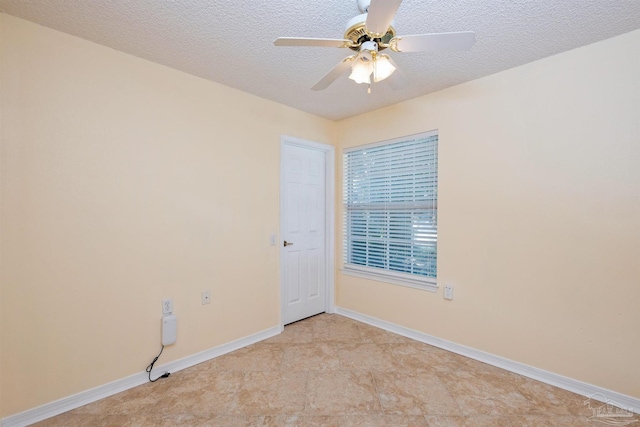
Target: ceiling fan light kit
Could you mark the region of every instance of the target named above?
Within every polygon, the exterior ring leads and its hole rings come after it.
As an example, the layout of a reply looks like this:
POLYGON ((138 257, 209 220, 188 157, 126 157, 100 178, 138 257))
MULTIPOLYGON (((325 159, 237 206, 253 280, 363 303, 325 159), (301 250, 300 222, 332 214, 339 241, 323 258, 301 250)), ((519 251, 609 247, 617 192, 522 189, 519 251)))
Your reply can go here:
POLYGON ((470 32, 434 33, 398 37, 393 26, 393 20, 402 0, 357 0, 358 6, 363 13, 349 20, 347 24, 343 39, 301 38, 282 37, 274 41, 275 46, 295 46, 348 48, 359 53, 346 58, 338 64, 317 83, 311 89, 316 90, 324 90, 351 67, 349 78, 359 84, 364 83, 371 85, 371 75, 376 83, 386 79, 394 74, 394 78, 390 79, 392 89, 400 89, 406 86, 407 82, 403 74, 396 71, 398 67, 390 56, 378 52, 387 48, 395 52, 438 51, 460 51, 470 49, 475 42, 475 34, 470 32))
POLYGON ((368 41, 362 44, 360 52, 351 67, 352 71, 349 78, 359 84, 365 83, 371 85, 371 75, 373 75, 374 82, 379 82, 389 77, 397 68, 390 63, 389 56, 378 53, 378 46, 376 42, 368 41))
POLYGON ((380 54, 375 59, 373 72, 374 78, 374 82, 378 82, 383 80, 389 77, 397 68, 390 62, 390 58, 388 55, 380 54))

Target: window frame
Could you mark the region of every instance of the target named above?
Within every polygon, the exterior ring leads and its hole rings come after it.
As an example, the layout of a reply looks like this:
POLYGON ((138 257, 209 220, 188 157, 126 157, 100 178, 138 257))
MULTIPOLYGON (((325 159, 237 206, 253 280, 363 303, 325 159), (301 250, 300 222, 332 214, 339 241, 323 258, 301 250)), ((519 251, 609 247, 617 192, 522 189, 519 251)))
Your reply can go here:
POLYGON ((342 267, 342 274, 358 277, 434 292, 438 290, 437 279, 437 266, 435 278, 413 273, 405 273, 387 269, 348 263, 349 255, 348 241, 349 243, 348 229, 347 184, 348 171, 347 160, 348 153, 405 142, 434 137, 438 137, 434 151, 436 156, 435 169, 435 202, 431 209, 435 212, 436 260, 437 265, 437 228, 438 170, 439 164, 438 157, 439 134, 438 129, 378 142, 351 147, 343 149, 343 176, 342 180, 343 186, 342 192, 343 202, 343 225, 342 236, 343 240, 342 267))

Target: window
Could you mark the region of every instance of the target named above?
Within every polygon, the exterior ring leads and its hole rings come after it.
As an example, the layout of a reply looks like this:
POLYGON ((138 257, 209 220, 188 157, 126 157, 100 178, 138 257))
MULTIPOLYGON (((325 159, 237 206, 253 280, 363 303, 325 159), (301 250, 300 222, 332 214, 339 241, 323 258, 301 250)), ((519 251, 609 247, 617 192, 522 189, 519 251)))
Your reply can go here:
POLYGON ((436 291, 437 261, 437 157, 438 136, 437 132, 430 132, 344 150, 344 273, 436 291))

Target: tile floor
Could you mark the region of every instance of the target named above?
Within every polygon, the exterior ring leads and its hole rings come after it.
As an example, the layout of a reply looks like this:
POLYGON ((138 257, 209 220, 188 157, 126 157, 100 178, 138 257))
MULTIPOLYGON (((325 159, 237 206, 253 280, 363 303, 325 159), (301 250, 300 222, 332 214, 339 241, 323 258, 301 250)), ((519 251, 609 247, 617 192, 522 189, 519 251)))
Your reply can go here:
MULTIPOLYGON (((146 384, 44 421, 36 426, 364 426, 604 426, 588 419, 594 413, 584 403, 584 397, 337 315, 322 314, 287 326, 281 335, 173 374, 169 378, 146 384)), ((640 426, 640 416, 636 416, 634 425, 640 426)))

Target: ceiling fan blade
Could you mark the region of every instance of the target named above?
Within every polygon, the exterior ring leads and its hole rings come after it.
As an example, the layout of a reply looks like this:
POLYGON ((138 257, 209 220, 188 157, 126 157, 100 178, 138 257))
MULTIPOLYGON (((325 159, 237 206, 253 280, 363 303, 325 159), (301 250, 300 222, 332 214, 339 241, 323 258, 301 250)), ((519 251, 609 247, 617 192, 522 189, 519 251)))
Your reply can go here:
POLYGON ((314 38, 300 38, 280 37, 274 41, 274 46, 297 46, 320 47, 336 47, 340 48, 344 47, 348 47, 352 45, 352 41, 347 39, 336 39, 314 38))
POLYGON ((384 35, 389 28, 402 1, 403 0, 371 0, 365 25, 367 31, 372 35, 380 37, 384 35))
POLYGON ((393 38, 389 44, 390 48, 397 52, 435 51, 460 51, 469 50, 476 41, 474 32, 454 32, 450 33, 437 33, 405 36, 393 38))
POLYGON ((353 55, 346 58, 335 66, 334 68, 312 87, 312 90, 317 91, 324 90, 349 69, 350 69, 353 61, 356 55, 353 55))
POLYGON ((389 57, 388 59, 391 64, 395 67, 395 70, 391 76, 387 80, 390 87, 394 90, 399 90, 404 88, 408 86, 409 81, 405 74, 401 70, 392 58, 389 57))

